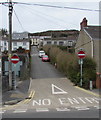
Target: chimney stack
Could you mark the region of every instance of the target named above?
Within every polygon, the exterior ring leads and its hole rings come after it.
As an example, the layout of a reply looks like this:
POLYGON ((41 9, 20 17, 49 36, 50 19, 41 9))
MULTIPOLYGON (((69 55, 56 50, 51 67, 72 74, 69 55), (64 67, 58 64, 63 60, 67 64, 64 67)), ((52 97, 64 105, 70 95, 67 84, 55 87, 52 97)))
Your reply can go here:
POLYGON ((85 27, 87 27, 87 22, 88 22, 86 18, 84 18, 80 24, 81 28, 81 30, 85 27))

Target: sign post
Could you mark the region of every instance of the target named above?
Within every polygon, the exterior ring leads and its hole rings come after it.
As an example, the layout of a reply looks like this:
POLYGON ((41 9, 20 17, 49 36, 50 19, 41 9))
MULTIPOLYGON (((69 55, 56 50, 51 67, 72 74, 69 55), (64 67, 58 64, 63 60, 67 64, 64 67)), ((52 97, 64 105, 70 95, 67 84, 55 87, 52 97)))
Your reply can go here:
POLYGON ((12 89, 15 90, 16 88, 16 65, 19 61, 19 57, 17 55, 13 55, 11 58, 11 61, 14 65, 14 71, 13 75, 12 79, 13 77, 12 82, 12 89))
POLYGON ((83 72, 82 73, 83 69, 82 71, 83 62, 83 58, 85 58, 85 52, 81 50, 81 51, 78 52, 79 61, 80 67, 80 73, 81 77, 80 82, 80 86, 82 86, 82 82, 83 72))

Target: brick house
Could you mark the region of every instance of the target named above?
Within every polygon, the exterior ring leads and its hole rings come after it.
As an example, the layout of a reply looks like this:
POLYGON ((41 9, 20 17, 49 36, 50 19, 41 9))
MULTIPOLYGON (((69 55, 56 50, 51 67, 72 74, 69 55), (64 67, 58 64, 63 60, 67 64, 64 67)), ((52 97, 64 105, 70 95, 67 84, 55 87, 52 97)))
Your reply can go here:
POLYGON ((101 26, 88 26, 87 23, 88 22, 86 18, 85 17, 81 23, 80 22, 81 28, 78 39, 76 45, 75 49, 76 53, 77 53, 79 49, 83 49, 85 52, 87 57, 88 56, 89 56, 93 58, 97 64, 96 73, 97 73, 96 86, 97 88, 101 88, 101 61, 100 63, 101 59, 101 54, 100 56, 101 52, 100 54, 101 48, 101 38, 100 34, 101 30, 101 26))

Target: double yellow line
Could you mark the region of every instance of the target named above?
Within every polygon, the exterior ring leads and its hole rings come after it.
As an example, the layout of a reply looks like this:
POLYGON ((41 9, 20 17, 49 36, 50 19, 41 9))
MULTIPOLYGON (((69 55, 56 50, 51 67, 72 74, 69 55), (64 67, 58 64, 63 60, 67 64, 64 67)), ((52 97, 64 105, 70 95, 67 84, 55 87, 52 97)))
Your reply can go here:
POLYGON ((24 100, 18 103, 19 104, 26 104, 30 102, 34 96, 35 95, 35 91, 31 91, 27 99, 24 100))
POLYGON ((35 94, 35 91, 31 91, 28 97, 29 98, 27 98, 24 100, 20 102, 15 105, 10 105, 0 108, 0 110, 4 110, 7 109, 5 110, 17 107, 24 104, 28 104, 33 98, 35 94))

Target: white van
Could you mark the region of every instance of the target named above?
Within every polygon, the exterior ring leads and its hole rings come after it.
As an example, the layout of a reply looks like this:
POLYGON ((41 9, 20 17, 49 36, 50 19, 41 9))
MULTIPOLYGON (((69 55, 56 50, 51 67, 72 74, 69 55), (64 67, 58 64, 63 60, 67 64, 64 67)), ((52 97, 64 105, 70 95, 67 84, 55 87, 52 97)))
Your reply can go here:
POLYGON ((42 49, 40 52, 39 50, 39 55, 40 59, 44 54, 45 56, 45 53, 42 49))

